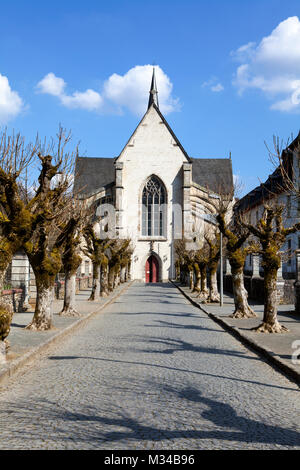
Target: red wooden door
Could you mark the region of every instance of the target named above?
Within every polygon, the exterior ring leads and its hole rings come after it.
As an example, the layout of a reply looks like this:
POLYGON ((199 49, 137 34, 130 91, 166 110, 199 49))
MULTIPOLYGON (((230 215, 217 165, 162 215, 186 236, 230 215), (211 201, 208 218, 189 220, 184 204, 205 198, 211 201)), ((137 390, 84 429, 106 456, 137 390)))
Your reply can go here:
POLYGON ((158 282, 159 278, 159 268, 158 261, 155 256, 151 255, 147 260, 146 262, 145 271, 145 279, 146 283, 154 283, 158 282))

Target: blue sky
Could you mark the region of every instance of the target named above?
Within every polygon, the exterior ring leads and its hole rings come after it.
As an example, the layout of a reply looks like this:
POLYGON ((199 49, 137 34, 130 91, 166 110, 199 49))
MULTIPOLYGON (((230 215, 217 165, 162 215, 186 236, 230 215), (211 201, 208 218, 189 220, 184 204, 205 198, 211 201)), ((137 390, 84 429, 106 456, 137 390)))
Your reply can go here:
POLYGON ((49 2, 12 0, 1 2, 0 61, 0 124, 20 132, 30 141, 38 131, 41 137, 55 136, 59 123, 72 130, 74 146, 79 140, 82 154, 87 156, 114 157, 118 155, 146 109, 151 70, 147 65, 155 63, 157 67, 160 106, 172 128, 186 150, 193 157, 228 157, 231 151, 234 172, 244 184, 244 192, 250 190, 264 180, 273 169, 268 157, 264 141, 272 145, 273 134, 285 141, 300 130, 300 0, 219 0, 101 1, 53 0, 49 2))

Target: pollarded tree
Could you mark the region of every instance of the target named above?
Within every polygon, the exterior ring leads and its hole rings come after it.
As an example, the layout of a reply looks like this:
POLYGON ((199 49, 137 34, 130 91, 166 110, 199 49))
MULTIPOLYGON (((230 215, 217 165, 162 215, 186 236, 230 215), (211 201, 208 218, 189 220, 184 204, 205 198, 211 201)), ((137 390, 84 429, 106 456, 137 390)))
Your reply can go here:
POLYGON ((225 238, 226 248, 226 254, 231 267, 232 274, 233 290, 235 309, 231 316, 235 318, 249 318, 257 316, 248 303, 248 294, 244 284, 244 277, 243 273, 246 258, 248 254, 253 252, 254 246, 246 243, 251 233, 239 223, 236 218, 232 218, 232 210, 234 202, 234 194, 237 188, 233 188, 231 192, 227 194, 223 192, 221 186, 219 194, 211 195, 211 198, 203 198, 210 211, 209 216, 213 219, 213 223, 217 223, 219 229, 225 238))
POLYGON ((127 265, 131 257, 132 251, 130 248, 131 239, 116 239, 110 244, 109 248, 110 254, 108 258, 109 259, 108 264, 109 268, 108 277, 108 287, 109 291, 113 291, 120 283, 120 276, 121 266, 124 260, 127 265))
POLYGON ((246 242, 250 235, 250 231, 242 227, 242 225, 235 218, 229 225, 226 221, 225 216, 225 210, 220 210, 217 216, 220 230, 227 240, 226 251, 227 257, 231 267, 235 308, 234 314, 230 315, 234 318, 249 318, 258 316, 248 304, 248 294, 244 284, 244 266, 247 255, 256 251, 256 248, 250 244, 246 246, 246 242))
POLYGON ((36 156, 38 148, 38 138, 34 144, 25 145, 25 139, 18 134, 9 136, 6 131, 0 132, 0 362, 6 361, 6 351, 8 344, 6 339, 10 331, 10 327, 13 314, 13 308, 3 301, 2 294, 5 273, 14 255, 30 237, 35 227, 40 215, 39 210, 32 212, 33 205, 37 202, 37 198, 29 202, 27 196, 24 184, 25 177, 27 169, 34 160, 36 156))
POLYGON ((89 300, 92 301, 98 300, 100 295, 103 297, 108 294, 106 282, 107 278, 107 268, 108 264, 107 251, 110 246, 113 242, 109 239, 104 239, 97 234, 93 222, 90 221, 83 229, 83 234, 85 241, 85 247, 81 250, 92 260, 93 274, 93 282, 91 294, 89 300), (101 271, 101 277, 99 276, 101 271), (103 294, 101 294, 103 290, 103 294))
POLYGON ((177 239, 174 244, 174 251, 175 249, 177 267, 180 281, 184 284, 188 284, 191 289, 195 288, 194 287, 194 282, 193 278, 194 278, 193 254, 192 250, 187 250, 186 245, 186 240, 177 239))
POLYGON ((209 252, 208 269, 210 280, 210 285, 209 296, 208 301, 213 303, 220 301, 220 295, 218 290, 217 277, 217 271, 220 258, 220 235, 216 233, 213 238, 207 235, 205 237, 207 243, 209 247, 209 252))
POLYGON ((288 330, 278 322, 277 315, 277 288, 276 283, 278 270, 281 264, 280 250, 284 244, 287 236, 300 230, 300 222, 295 224, 291 227, 285 228, 283 224, 283 206, 265 206, 263 214, 260 220, 258 221, 257 226, 241 221, 244 226, 248 230, 260 241, 261 249, 256 251, 262 256, 262 266, 264 270, 264 312, 263 323, 255 330, 259 332, 280 333, 288 330))
POLYGON ((36 221, 40 215, 38 208, 40 199, 39 194, 28 202, 28 200, 24 185, 25 172, 30 164, 32 164, 36 157, 39 146, 37 138, 35 144, 30 144, 26 146, 24 138, 19 134, 10 136, 5 131, 0 134, 0 290, 2 292, 4 276, 14 254, 22 247, 23 243, 29 239, 35 227, 36 221), (37 206, 37 210, 32 209, 37 206))
POLYGON ((120 264, 120 282, 123 283, 127 281, 130 276, 130 270, 131 260, 133 252, 134 251, 133 246, 128 244, 127 248, 122 252, 120 264))
POLYGON ((202 247, 195 251, 194 256, 194 264, 196 275, 197 282, 194 290, 198 292, 197 296, 202 302, 206 302, 209 296, 209 291, 207 285, 207 269, 209 261, 209 252, 207 243, 204 243, 202 247), (199 275, 200 277, 200 283, 199 280, 199 275), (198 288, 200 284, 200 289, 198 288))
POLYGON ((65 276, 64 303, 63 308, 59 315, 66 316, 80 316, 75 307, 76 281, 76 273, 82 261, 81 253, 82 231, 89 212, 86 206, 83 202, 73 199, 74 200, 68 201, 72 215, 63 228, 61 234, 63 250, 62 253, 62 263, 65 276))
POLYGON ((72 212, 66 205, 66 199, 69 193, 75 158, 75 153, 66 152, 66 148, 72 136, 60 127, 56 144, 52 142, 48 149, 53 152, 54 156, 48 154, 44 155, 40 151, 39 156, 41 168, 38 180, 39 184, 35 197, 39 202, 32 207, 33 212, 39 207, 40 216, 31 237, 23 246, 35 275, 37 294, 34 316, 27 329, 39 331, 50 329, 52 325, 52 317, 51 306, 55 281, 56 277, 62 266, 62 254, 66 237, 62 236, 69 221, 72 217, 72 212))

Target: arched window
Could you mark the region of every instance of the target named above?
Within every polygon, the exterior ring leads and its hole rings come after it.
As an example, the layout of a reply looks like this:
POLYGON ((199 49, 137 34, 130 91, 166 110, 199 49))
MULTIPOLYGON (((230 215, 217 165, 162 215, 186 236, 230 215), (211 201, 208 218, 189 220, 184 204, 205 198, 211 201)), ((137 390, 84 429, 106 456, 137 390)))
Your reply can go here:
POLYGON ((147 181, 144 187, 142 195, 142 236, 164 236, 164 221, 165 215, 166 193, 164 186, 157 176, 151 176, 147 181))

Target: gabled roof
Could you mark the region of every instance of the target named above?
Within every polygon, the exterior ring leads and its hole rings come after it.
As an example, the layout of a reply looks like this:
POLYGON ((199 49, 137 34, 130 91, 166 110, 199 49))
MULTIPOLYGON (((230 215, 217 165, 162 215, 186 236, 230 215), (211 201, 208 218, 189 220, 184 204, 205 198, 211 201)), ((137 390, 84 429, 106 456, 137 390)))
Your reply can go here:
POLYGON ((152 108, 154 108, 165 125, 173 138, 183 153, 189 163, 191 160, 189 156, 176 136, 166 120, 162 114, 158 107, 155 103, 152 103, 148 108, 146 112, 137 126, 120 153, 116 160, 117 161, 120 157, 124 151, 130 141, 134 136, 137 130, 142 123, 146 116, 152 108))

